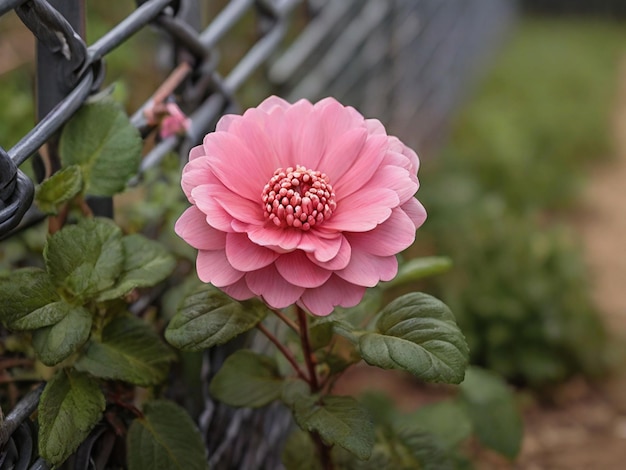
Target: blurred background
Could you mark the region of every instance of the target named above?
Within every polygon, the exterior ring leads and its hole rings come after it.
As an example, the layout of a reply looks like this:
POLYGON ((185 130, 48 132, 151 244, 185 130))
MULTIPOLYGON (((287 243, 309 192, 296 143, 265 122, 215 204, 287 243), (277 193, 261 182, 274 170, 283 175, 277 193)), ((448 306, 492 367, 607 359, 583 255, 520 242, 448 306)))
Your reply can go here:
MULTIPOLYGON (((527 430, 517 468, 620 469, 626 456, 626 368, 623 362, 626 330, 626 83, 626 3, 620 0, 366 0, 313 0, 293 6, 284 40, 234 94, 240 110, 255 105, 272 92, 293 100, 304 97, 314 100, 330 95, 377 119, 419 153, 421 160, 419 197, 430 214, 414 245, 404 256, 438 255, 451 257, 454 268, 430 281, 413 286, 438 296, 450 306, 470 344, 473 362, 503 375, 517 391, 527 430)), ((0 145, 8 150, 31 129, 35 120, 35 44, 33 35, 11 11, 0 18, 0 145)), ((177 50, 158 31, 146 28, 107 56, 106 85, 116 83, 114 95, 132 113, 153 93, 171 68, 177 50)), ((218 41, 216 71, 227 77, 264 32, 257 10, 251 9, 218 41)), ((133 1, 87 1, 87 45, 94 42, 134 10, 133 1)), ((25 232, 20 239, 1 242, 0 270, 23 264, 43 244, 41 234, 25 232)), ((200 26, 211 22, 229 1, 202 1, 200 26)), ((485 452, 477 456, 481 468, 514 468, 485 452)), ((416 388, 396 388, 397 399, 413 407, 416 388)), ((143 217, 162 217, 157 202, 146 201, 143 217)), ((130 226, 141 222, 120 203, 120 214, 130 226)), ((27 163, 21 169, 33 175, 27 163)))

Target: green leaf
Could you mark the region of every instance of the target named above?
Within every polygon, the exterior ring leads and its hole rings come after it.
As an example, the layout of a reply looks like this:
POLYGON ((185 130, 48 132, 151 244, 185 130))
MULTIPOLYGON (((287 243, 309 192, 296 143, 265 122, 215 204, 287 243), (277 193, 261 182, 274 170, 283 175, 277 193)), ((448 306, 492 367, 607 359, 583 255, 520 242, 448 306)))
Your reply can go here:
POLYGON ((186 298, 176 315, 172 319, 165 332, 165 337, 169 343, 180 349, 197 351, 224 343, 256 326, 267 314, 266 308, 260 304, 251 301, 242 303, 234 300, 211 286, 207 285, 186 298))
POLYGON ((289 437, 286 442, 282 454, 282 462, 286 470, 323 470, 319 460, 319 456, 309 434, 298 428, 296 428, 289 437))
POLYGON ((57 466, 64 462, 77 448, 101 418, 105 405, 105 398, 96 381, 90 377, 72 370, 59 370, 45 388, 42 394, 38 407, 39 439, 39 454, 50 464, 57 466))
POLYGON ((421 293, 411 293, 398 298, 389 304, 381 313, 376 325, 377 332, 364 334, 358 339, 361 355, 365 361, 372 365, 387 369, 405 370, 423 380, 431 382, 459 383, 463 380, 468 361, 469 350, 466 341, 456 323, 453 315, 445 304, 431 296, 421 293))
POLYGON ((473 427, 465 408, 456 401, 443 401, 437 403, 426 405, 420 408, 415 412, 409 415, 405 415, 400 418, 398 424, 401 428, 410 429, 414 429, 418 427, 437 437, 440 443, 447 449, 453 449, 472 435, 473 427))
POLYGON ((78 299, 88 299, 100 292, 112 286, 122 270, 124 259, 121 230, 110 220, 98 219, 83 219, 76 225, 69 225, 52 235, 44 248, 44 255, 48 272, 56 285, 78 299))
POLYGON ((208 470, 208 465, 203 440, 195 425, 185 410, 181 408, 172 402, 164 400, 158 400, 144 404, 143 417, 135 419, 130 426, 127 437, 127 454, 129 470, 143 470, 147 469, 156 470, 208 470))
POLYGON ((304 431, 317 432, 326 443, 338 445, 355 455, 360 459, 364 460, 370 457, 375 438, 374 427, 368 411, 357 402, 354 398, 346 396, 325 396, 320 399, 310 395, 296 395, 292 408, 295 420, 304 431))
POLYGON ((388 288, 415 281, 428 277, 446 272, 452 267, 452 261, 446 257, 425 257, 412 259, 402 264, 399 268, 397 276, 392 280, 381 284, 381 288, 388 288))
POLYGON ((51 326, 59 322, 75 309, 80 307, 78 307, 71 305, 62 300, 44 306, 14 321, 9 325, 11 329, 20 330, 33 330, 46 327, 51 326))
POLYGON ((209 391, 212 396, 228 405, 236 407, 248 407, 255 408, 264 406, 281 397, 283 381, 279 374, 277 361, 270 357, 261 355, 249 350, 239 350, 229 356, 211 382, 209 391))
POLYGON ((523 428, 521 416, 515 402, 513 394, 502 379, 493 373, 472 366, 467 371, 465 381, 460 385, 461 393, 461 399, 473 424, 475 433, 480 441, 486 446, 511 459, 515 458, 519 452, 523 435, 523 428))
POLYGON ((323 348, 329 344, 333 337, 333 324, 330 322, 312 325, 309 329, 309 333, 311 346, 312 351, 316 351, 323 348))
POLYGON ((80 193, 83 188, 83 180, 80 167, 76 165, 72 165, 62 169, 43 182, 37 189, 35 199, 38 206, 42 211, 48 214, 57 214, 59 206, 70 200, 80 193))
POLYGON ((0 277, 0 299, 2 299, 2 309, 0 309, 0 321, 8 325, 28 314, 50 303, 52 303, 60 299, 56 290, 47 273, 41 269, 33 268, 25 268, 13 271, 10 275, 0 277))
MULTIPOLYGON (((397 435, 397 441, 406 449, 402 460, 412 462, 408 465, 398 465, 399 468, 411 469, 416 468, 427 470, 456 470, 455 461, 451 454, 444 448, 436 437, 429 433, 415 429, 406 429, 401 431, 397 435)), ((396 447, 396 458, 403 454, 396 447)))
POLYGON ((75 352, 87 341, 90 335, 92 322, 92 315, 84 308, 80 306, 68 306, 66 307, 66 313, 64 317, 54 325, 38 329, 33 332, 33 346, 38 357, 45 365, 52 366, 58 364, 75 352))
POLYGON ((147 386, 160 383, 166 378, 170 362, 175 358, 174 354, 152 329, 151 327, 138 318, 130 316, 121 316, 112 320, 102 331, 101 340, 97 342, 94 337, 89 344, 86 351, 75 364, 76 369, 87 372, 97 377, 121 380, 142 386, 147 386))
POLYGON ((84 105, 64 127, 61 137, 59 149, 64 166, 77 165, 81 167, 85 183, 86 194, 99 196, 111 196, 123 190, 131 177, 137 173, 141 157, 142 141, 139 133, 119 105, 108 99, 84 105))
POLYGON ((119 298, 136 288, 153 286, 167 277, 175 267, 175 260, 162 245, 139 234, 134 234, 121 238, 124 254, 124 262, 121 275, 113 287, 101 293, 98 297, 98 301, 104 301, 119 298))

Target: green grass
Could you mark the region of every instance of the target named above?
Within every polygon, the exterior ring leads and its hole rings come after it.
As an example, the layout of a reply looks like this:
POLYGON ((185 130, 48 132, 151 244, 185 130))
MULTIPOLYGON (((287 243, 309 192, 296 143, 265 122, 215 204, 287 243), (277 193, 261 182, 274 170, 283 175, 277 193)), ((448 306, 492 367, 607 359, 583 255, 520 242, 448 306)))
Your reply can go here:
POLYGON ((526 19, 520 24, 456 122, 448 144, 438 159, 427 163, 422 171, 420 196, 429 211, 429 218, 420 236, 425 245, 431 245, 437 253, 451 256, 456 266, 451 273, 440 278, 435 288, 456 314, 470 342, 474 362, 490 367, 516 382, 537 386, 557 382, 577 372, 592 373, 603 369, 606 334, 590 299, 589 285, 578 240, 563 215, 577 203, 582 182, 592 166, 603 163, 612 152, 611 119, 617 88, 619 61, 626 52, 626 29, 624 25, 608 22, 557 19, 549 20, 526 19))

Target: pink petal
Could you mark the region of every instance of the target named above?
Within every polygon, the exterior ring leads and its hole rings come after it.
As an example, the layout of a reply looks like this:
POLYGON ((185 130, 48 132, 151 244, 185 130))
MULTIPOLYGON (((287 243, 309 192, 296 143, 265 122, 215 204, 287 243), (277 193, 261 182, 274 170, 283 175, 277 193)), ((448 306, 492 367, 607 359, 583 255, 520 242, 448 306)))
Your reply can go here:
POLYGON ((218 202, 226 212, 227 212, 234 218, 248 223, 260 225, 266 222, 263 212, 262 202, 260 200, 256 201, 252 201, 243 197, 220 184, 213 184, 211 185, 205 185, 208 194, 218 202))
POLYGON ((263 183, 256 198, 259 199, 264 186, 274 174, 275 170, 281 167, 282 163, 274 152, 273 145, 265 128, 266 122, 270 119, 267 114, 257 109, 252 108, 245 112, 243 117, 232 124, 229 131, 238 137, 250 152, 253 156, 253 162, 246 162, 246 166, 238 168, 240 173, 243 171, 244 175, 251 171, 258 171, 263 173, 263 178, 259 178, 263 183))
POLYGON ((365 287, 353 285, 343 280, 334 274, 325 284, 320 287, 306 290, 300 299, 299 303, 310 312, 315 315, 324 316, 331 314, 335 306, 340 305, 344 307, 351 307, 357 305, 362 299, 366 289, 365 287))
POLYGON ((367 183, 378 170, 385 155, 388 139, 386 135, 377 135, 368 137, 363 147, 358 154, 354 154, 352 160, 347 153, 343 159, 346 166, 343 174, 337 181, 331 181, 335 192, 339 197, 344 198, 356 191, 362 188, 369 189, 370 187, 367 183))
POLYGON ((282 255, 276 260, 275 265, 277 270, 285 280, 292 284, 303 287, 309 288, 318 287, 327 281, 332 272, 320 267, 309 260, 303 251, 298 250, 284 255, 282 255))
POLYGON ((380 168, 366 185, 365 188, 370 188, 375 191, 379 188, 384 188, 393 189, 398 195, 400 204, 402 204, 414 196, 418 189, 417 178, 409 173, 406 169, 397 166, 385 165, 380 168))
MULTIPOLYGON (((307 129, 310 123, 315 130, 317 126, 311 103, 305 100, 301 100, 283 111, 283 109, 275 110, 268 117, 265 129, 277 159, 281 163, 273 169, 293 167, 299 164, 309 167, 320 158, 315 156, 316 149, 323 145, 322 141, 314 144, 311 149, 302 149, 302 143, 298 141, 304 135, 308 142, 316 138, 312 130, 307 129)), ((321 132, 317 137, 319 141, 324 138, 321 132)))
POLYGON ((274 108, 274 111, 269 115, 265 125, 265 131, 272 146, 273 153, 280 163, 274 170, 281 168, 286 168, 290 166, 295 166, 299 162, 294 162, 292 149, 293 131, 293 123, 291 123, 285 118, 285 114, 282 108, 274 108))
POLYGON ((398 265, 397 260, 395 256, 388 256, 384 257, 373 255, 364 251, 356 250, 353 248, 350 261, 346 268, 335 273, 345 280, 353 284, 369 287, 374 287, 380 281, 387 281, 393 279, 397 273, 398 265))
POLYGON ((191 195, 192 190, 197 186, 219 182, 211 170, 211 166, 207 158, 197 157, 185 165, 181 177, 181 186, 189 201, 193 204, 195 201, 191 195))
POLYGON ((341 241, 340 248, 335 257, 326 262, 322 262, 317 259, 313 253, 306 253, 310 260, 326 270, 333 271, 344 269, 349 263, 351 255, 351 245, 343 234, 340 238, 341 241))
MULTIPOLYGON (((350 167, 354 164, 358 156, 365 144, 367 137, 367 131, 362 128, 356 128, 348 131, 339 137, 329 141, 326 153, 320 162, 317 170, 321 171, 329 176, 330 182, 334 187, 348 172, 348 177, 354 177, 360 180, 359 175, 350 171, 350 167)), ((339 193, 337 197, 342 197, 339 193)), ((362 180, 363 183, 367 180, 362 180)))
POLYGON ((409 216, 400 208, 393 209, 391 217, 371 231, 365 232, 345 234, 354 250, 363 251, 379 256, 392 256, 402 251, 410 246, 415 241, 415 225, 409 216))
POLYGON ((204 149, 202 145, 197 145, 199 146, 193 147, 190 151, 189 156, 189 160, 190 162, 197 158, 201 156, 205 156, 206 155, 204 151, 204 149))
POLYGON ((198 276, 203 282, 212 284, 217 287, 221 287, 232 284, 242 278, 244 273, 234 269, 228 261, 223 250, 209 251, 199 250, 196 265, 198 276))
POLYGON ((235 283, 219 288, 231 297, 237 300, 246 300, 251 298, 256 295, 248 288, 245 277, 243 277, 235 283))
POLYGON ((206 215, 195 206, 191 206, 184 212, 176 222, 174 231, 190 245, 195 248, 201 250, 216 250, 223 249, 226 243, 226 236, 224 232, 215 229, 209 225, 206 220, 206 215))
POLYGON ((216 125, 216 131, 222 131, 227 132, 232 122, 238 119, 241 119, 241 115, 227 114, 221 117, 218 121, 216 125))
POLYGON ((208 187, 210 185, 203 185, 192 189, 191 194, 199 210, 206 214, 206 219, 207 223, 216 229, 226 232, 232 232, 231 222, 233 219, 231 215, 225 211, 219 203, 210 194, 208 187))
MULTIPOLYGON (((294 162, 312 170, 319 170, 320 166, 320 162, 326 151, 328 143, 328 137, 324 130, 324 124, 319 113, 311 113, 293 121, 290 125, 292 129, 291 133, 293 141, 292 149, 294 162)), ((290 117, 285 118, 290 119, 290 117)))
POLYGON ((426 211, 422 204, 415 198, 411 198, 400 207, 408 216, 412 220, 415 225, 416 230, 418 228, 423 224, 427 217, 426 211))
POLYGON ((320 114, 321 122, 324 123, 324 131, 329 140, 334 140, 350 130, 364 126, 364 120, 362 116, 352 108, 346 107, 333 98, 329 97, 321 100, 314 105, 315 112, 320 114))
POLYGON ((272 263, 278 258, 279 254, 267 248, 257 245, 250 241, 247 235, 243 233, 230 233, 226 236, 225 243, 225 252, 228 260, 234 268, 240 271, 248 272, 262 268, 272 263))
POLYGON ((386 130, 383 124, 377 119, 366 119, 365 122, 365 126, 367 129, 370 135, 382 134, 387 135, 386 130))
POLYGON ((257 295, 262 296, 265 302, 274 308, 284 308, 293 304, 301 296, 305 289, 302 287, 296 286, 286 281, 278 272, 273 264, 265 268, 245 274, 245 278, 249 289, 257 295))
POLYGON ((297 248, 313 255, 319 262, 326 262, 332 259, 336 256, 340 249, 343 236, 339 233, 332 233, 330 239, 318 231, 313 230, 311 231, 302 232, 302 238, 297 248))
POLYGON ((405 154, 401 153, 388 149, 383 162, 383 165, 387 165, 396 166, 406 169, 411 175, 417 175, 417 170, 414 163, 405 154))
POLYGON ((277 107, 283 109, 287 109, 292 105, 280 97, 274 96, 270 96, 257 106, 257 108, 268 113, 277 107))
POLYGON ((325 220, 322 225, 326 229, 332 229, 343 232, 347 231, 356 232, 371 230, 391 216, 391 209, 399 205, 399 198, 395 191, 388 189, 379 189, 376 191, 358 191, 349 196, 345 199, 339 201, 337 209, 329 220, 325 220))
POLYGON ((397 137, 393 136, 389 136, 389 147, 392 151, 401 153, 403 155, 408 159, 411 165, 411 169, 413 173, 417 173, 419 169, 419 159, 416 153, 410 148, 400 141, 397 137))
POLYGON ((299 229, 285 228, 287 229, 278 228, 270 224, 253 227, 249 229, 248 236, 252 242, 269 248, 282 253, 289 252, 297 249, 301 240, 303 232, 299 229))
MULTIPOLYGON (((251 148, 237 136, 229 132, 216 132, 207 135, 204 140, 204 147, 213 172, 226 187, 236 190, 238 194, 253 201, 260 201, 261 196, 264 186, 271 177, 276 169, 274 162, 266 157, 272 150, 261 147, 251 148)), ((231 123, 231 127, 236 124, 231 123)))

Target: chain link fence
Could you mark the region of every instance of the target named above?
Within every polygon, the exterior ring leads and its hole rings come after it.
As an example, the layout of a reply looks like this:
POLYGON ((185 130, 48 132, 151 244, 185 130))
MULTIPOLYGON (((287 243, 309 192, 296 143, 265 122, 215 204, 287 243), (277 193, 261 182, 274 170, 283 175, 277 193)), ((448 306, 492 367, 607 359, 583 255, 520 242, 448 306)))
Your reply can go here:
MULTIPOLYGON (((177 151, 184 162, 189 149, 198 143, 224 113, 241 110, 239 95, 261 70, 264 88, 291 100, 332 96, 359 109, 365 116, 378 117, 394 133, 424 155, 436 148, 444 137, 451 116, 488 54, 496 46, 516 15, 516 3, 510 0, 236 0, 206 3, 222 8, 204 27, 199 24, 205 5, 193 0, 138 0, 135 11, 90 45, 84 41, 85 4, 83 0, 0 0, 0 19, 13 11, 37 39, 37 125, 8 150, 0 143, 0 238, 6 238, 44 218, 32 203, 35 184, 19 167, 32 160, 37 181, 57 171, 62 166, 56 149, 59 130, 91 95, 99 92, 106 77, 105 57, 146 27, 155 28, 164 34, 170 69, 166 78, 145 103, 133 111, 131 120, 145 138, 155 130, 144 113, 156 103, 173 100, 190 116, 190 125, 186 133, 157 140, 143 157, 140 172, 132 183, 139 183, 143 172, 158 165, 167 154, 177 151), (245 54, 225 73, 220 73, 220 51, 233 29, 251 12, 256 19, 253 34, 247 38, 245 54)), ((290 424, 288 416, 276 407, 263 412, 219 408, 208 396, 199 420, 206 439, 212 468, 280 468, 279 446, 290 424)), ((34 426, 29 417, 35 410, 41 390, 40 385, 23 398, 0 423, 0 469, 45 469, 45 461, 37 459, 34 426)), ((67 464, 69 468, 98 468, 94 462, 106 462, 107 431, 97 427, 67 464)), ((228 353, 228 349, 219 349, 206 356, 202 380, 206 382, 228 353)), ((97 215, 112 216, 112 202, 107 197, 88 201, 97 215)), ((0 35, 0 43, 12 38, 0 35)))

